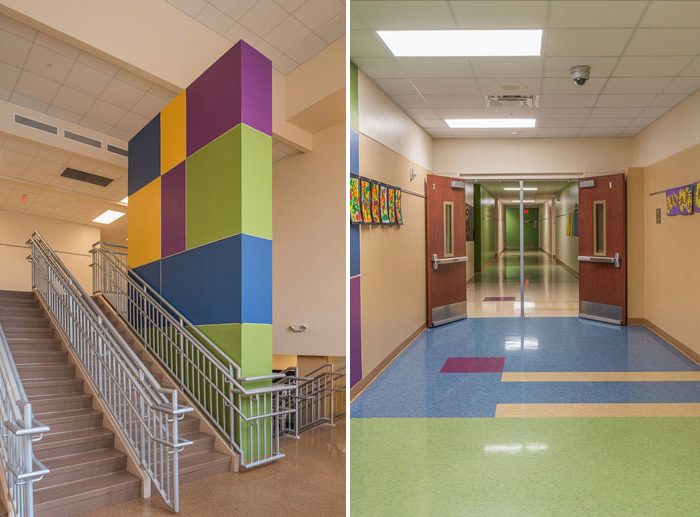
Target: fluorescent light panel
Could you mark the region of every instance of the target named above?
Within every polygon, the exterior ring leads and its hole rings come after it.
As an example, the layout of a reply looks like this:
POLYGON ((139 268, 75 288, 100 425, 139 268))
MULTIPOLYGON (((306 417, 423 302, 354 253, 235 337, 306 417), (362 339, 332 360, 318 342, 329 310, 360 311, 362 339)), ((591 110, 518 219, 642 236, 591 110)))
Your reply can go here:
MULTIPOLYGON (((518 191, 521 189, 518 187, 504 187, 503 190, 508 191, 518 191)), ((522 191, 537 191, 539 187, 523 187, 522 191)))
POLYGON ((94 219, 93 218, 93 222, 104 224, 110 224, 125 215, 126 213, 112 210, 108 210, 103 213, 94 219))
MULTIPOLYGON (((523 200, 523 203, 535 203, 535 200, 529 199, 525 199, 527 200, 523 200)), ((520 203, 520 201, 519 199, 515 199, 510 201, 513 203, 520 203)))
POLYGON ((530 118, 525 119, 511 118, 503 119, 491 118, 487 119, 479 118, 471 118, 469 119, 445 119, 445 121, 450 128, 466 128, 473 129, 496 128, 534 128, 536 125, 536 119, 530 118))
POLYGON ((542 30, 392 30, 376 32, 396 57, 466 57, 489 56, 539 56, 541 52, 542 30))

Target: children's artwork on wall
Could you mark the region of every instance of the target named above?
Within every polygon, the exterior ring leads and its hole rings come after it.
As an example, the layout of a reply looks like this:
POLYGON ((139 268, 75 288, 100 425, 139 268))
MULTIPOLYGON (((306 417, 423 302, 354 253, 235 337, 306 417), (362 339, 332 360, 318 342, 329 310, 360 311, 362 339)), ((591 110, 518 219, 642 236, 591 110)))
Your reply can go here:
POLYGON ((359 182, 359 178, 351 175, 350 180, 350 220, 352 224, 357 224, 362 221, 360 205, 359 182))
POLYGON ((361 200, 362 222, 366 224, 372 223, 371 202, 371 181, 365 178, 360 178, 360 192, 361 200))
POLYGON ((573 215, 572 232, 573 236, 579 237, 579 209, 578 205, 575 205, 573 215))
POLYGON ((693 184, 666 190, 666 202, 667 216, 685 215, 689 215, 693 214, 694 196, 694 186, 693 184))
POLYGON ((389 224, 390 220, 389 221, 388 204, 388 187, 384 185, 380 185, 380 204, 381 220, 382 224, 389 224))
POLYGON ((395 205, 396 219, 396 223, 403 226, 403 217, 401 201, 402 197, 402 190, 397 188, 395 191, 395 205))
POLYGON ((700 182, 697 182, 694 186, 694 211, 696 214, 700 214, 700 182))
POLYGON ((381 224, 380 205, 380 184, 372 180, 371 185, 371 208, 372 222, 375 224, 381 224))
POLYGON ((474 242, 474 234, 475 216, 474 207, 467 203, 466 206, 466 242, 474 242))
POLYGON ((389 220, 390 224, 396 224, 395 199, 395 189, 392 187, 388 187, 388 198, 389 216, 389 220))

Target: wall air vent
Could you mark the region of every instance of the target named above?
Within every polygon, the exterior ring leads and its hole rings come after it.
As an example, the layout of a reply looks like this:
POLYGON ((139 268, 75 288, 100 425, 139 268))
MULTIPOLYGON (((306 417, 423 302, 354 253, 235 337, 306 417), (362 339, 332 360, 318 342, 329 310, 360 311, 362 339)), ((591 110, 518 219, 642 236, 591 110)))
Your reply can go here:
POLYGON ((100 186, 105 187, 112 183, 113 179, 108 178, 70 168, 66 168, 61 174, 61 176, 71 179, 87 183, 100 186))
POLYGON ((21 115, 15 114, 14 117, 14 122, 18 124, 24 125, 35 129, 50 133, 56 135, 58 134, 58 128, 49 124, 43 123, 29 118, 21 115))
POLYGON ((95 139, 87 137, 83 135, 66 130, 64 130, 64 137, 67 139, 73 140, 93 147, 100 148, 102 147, 102 143, 95 139))
POLYGON ((107 151, 123 156, 128 157, 128 150, 115 146, 111 144, 107 144, 107 151))
POLYGON ((539 107, 539 95, 485 95, 484 97, 485 103, 487 108, 506 108, 510 107, 525 108, 530 108, 530 109, 539 107))

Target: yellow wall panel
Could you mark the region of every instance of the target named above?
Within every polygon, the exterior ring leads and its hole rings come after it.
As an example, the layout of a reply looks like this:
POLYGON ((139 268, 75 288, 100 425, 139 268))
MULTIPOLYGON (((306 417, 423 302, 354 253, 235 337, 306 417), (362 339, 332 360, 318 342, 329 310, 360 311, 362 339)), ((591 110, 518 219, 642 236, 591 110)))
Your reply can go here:
POLYGON ((161 251, 161 179, 157 178, 146 186, 129 196, 128 214, 129 218, 128 231, 128 266, 134 268, 160 259, 161 251))
POLYGON ((161 174, 164 174, 186 159, 186 91, 184 90, 174 98, 163 110, 160 117, 161 129, 161 174))

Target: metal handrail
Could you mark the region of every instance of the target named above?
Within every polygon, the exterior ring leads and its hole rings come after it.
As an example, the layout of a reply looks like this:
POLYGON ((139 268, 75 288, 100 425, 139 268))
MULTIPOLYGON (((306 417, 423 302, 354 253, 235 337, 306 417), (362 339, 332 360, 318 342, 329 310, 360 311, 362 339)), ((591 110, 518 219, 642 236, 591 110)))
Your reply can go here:
POLYGON ((41 440, 44 434, 49 432, 49 428, 35 418, 32 409, 25 392, 4 332, 0 324, 0 457, 7 487, 10 510, 18 517, 32 517, 34 513, 33 491, 35 483, 41 480, 49 471, 36 457, 33 450, 33 443, 41 440))
POLYGON ((42 299, 90 378, 103 402, 114 418, 144 470, 166 502, 175 512, 179 511, 179 453, 192 442, 179 437, 179 420, 194 409, 178 404, 178 391, 162 387, 112 325, 39 233, 35 232, 27 243, 31 246, 32 282, 34 288, 42 299))
POLYGON ((127 249, 119 245, 96 242, 91 249, 93 292, 104 297, 149 350, 176 381, 179 388, 191 398, 230 445, 240 456, 240 464, 249 469, 284 457, 279 448, 280 433, 278 422, 294 409, 279 405, 282 398, 291 388, 281 385, 250 387, 251 383, 269 383, 285 375, 279 374, 243 377, 241 367, 125 263, 125 252, 109 248, 127 249))

